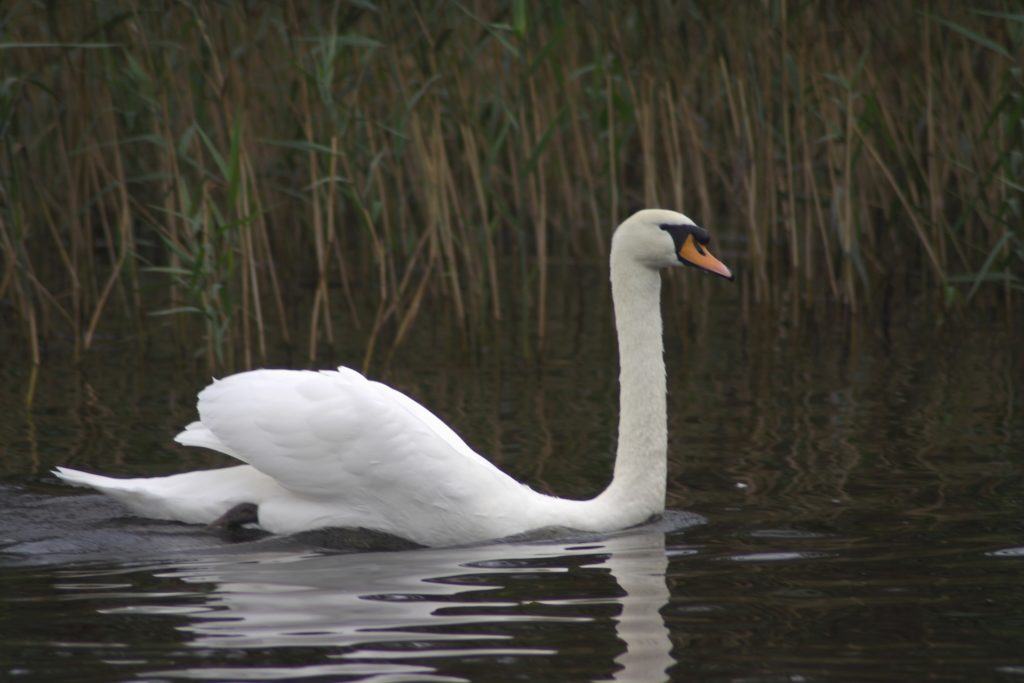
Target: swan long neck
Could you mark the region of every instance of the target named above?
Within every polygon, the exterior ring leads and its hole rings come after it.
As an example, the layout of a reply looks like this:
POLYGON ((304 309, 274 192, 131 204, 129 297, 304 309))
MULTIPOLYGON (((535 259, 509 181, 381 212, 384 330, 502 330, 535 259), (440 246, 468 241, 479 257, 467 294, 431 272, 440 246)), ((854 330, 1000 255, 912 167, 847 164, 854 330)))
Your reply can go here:
POLYGON ((613 240, 610 263, 612 290, 620 360, 620 392, 618 442, 613 477, 607 488, 595 498, 581 501, 529 493, 531 504, 522 506, 530 518, 522 526, 532 528, 554 525, 582 530, 605 531, 641 524, 665 510, 667 455, 666 371, 663 355, 662 322, 660 306, 661 275, 659 271, 638 259, 634 245, 613 240))
POLYGON ((613 250, 611 261, 611 280, 620 358, 620 417, 617 450, 613 480, 604 494, 626 508, 638 523, 664 510, 666 482, 667 428, 666 399, 666 373, 663 355, 663 335, 660 302, 661 279, 658 271, 613 250))

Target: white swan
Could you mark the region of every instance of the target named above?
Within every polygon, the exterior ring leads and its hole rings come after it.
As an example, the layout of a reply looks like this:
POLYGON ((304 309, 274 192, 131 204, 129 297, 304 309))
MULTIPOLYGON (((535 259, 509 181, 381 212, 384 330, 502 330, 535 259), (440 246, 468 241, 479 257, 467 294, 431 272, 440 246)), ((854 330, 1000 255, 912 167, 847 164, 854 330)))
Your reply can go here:
POLYGON ((479 542, 555 525, 587 531, 609 531, 642 523, 665 509, 667 445, 666 384, 660 306, 660 268, 687 264, 732 280, 732 272, 705 249, 709 235, 681 213, 652 209, 637 212, 618 227, 611 243, 610 270, 620 357, 620 421, 613 482, 591 500, 568 500, 541 494, 511 478, 475 452, 435 415, 405 395, 343 366, 336 371, 258 370, 236 374, 211 384, 198 395, 199 419, 175 437, 182 445, 206 447, 237 458, 246 465, 153 478, 116 479, 59 467, 53 473, 71 484, 92 487, 122 502, 140 516, 194 523, 237 523, 253 521, 274 534, 328 527, 359 527, 386 532, 429 547, 479 542))

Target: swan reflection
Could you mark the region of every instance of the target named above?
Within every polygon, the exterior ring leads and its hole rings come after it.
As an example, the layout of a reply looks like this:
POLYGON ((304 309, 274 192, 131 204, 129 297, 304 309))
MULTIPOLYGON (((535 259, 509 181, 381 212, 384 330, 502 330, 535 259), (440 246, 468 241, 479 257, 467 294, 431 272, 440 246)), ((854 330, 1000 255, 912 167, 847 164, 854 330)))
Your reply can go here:
MULTIPOLYGON (((188 622, 178 628, 190 636, 190 645, 203 648, 330 648, 318 664, 288 669, 290 678, 321 675, 363 675, 374 681, 412 675, 418 680, 465 680, 428 665, 432 658, 558 656, 562 625, 609 623, 624 647, 612 662, 600 662, 601 650, 594 653, 592 665, 619 681, 664 681, 673 662, 669 633, 659 613, 670 597, 665 581, 667 562, 664 532, 647 528, 572 544, 547 542, 499 544, 461 548, 303 556, 291 554, 249 554, 178 566, 159 575, 195 585, 204 601, 188 611, 188 622), (541 627, 540 639, 519 636, 531 627, 541 627), (570 572, 575 572, 568 584, 554 580, 570 572)), ((178 676, 206 678, 228 675, 240 679, 269 674, 266 668, 248 671, 203 668, 173 672, 178 676)), ((115 610, 165 614, 167 606, 149 605, 115 610)))

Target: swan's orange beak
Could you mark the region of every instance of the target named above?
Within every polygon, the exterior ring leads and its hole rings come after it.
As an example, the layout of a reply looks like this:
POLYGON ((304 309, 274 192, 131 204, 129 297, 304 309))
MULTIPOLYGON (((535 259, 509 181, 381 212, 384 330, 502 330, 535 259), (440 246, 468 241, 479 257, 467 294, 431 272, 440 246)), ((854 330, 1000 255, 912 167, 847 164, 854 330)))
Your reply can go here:
POLYGON ((704 245, 699 244, 691 234, 687 236, 678 253, 679 258, 686 263, 727 279, 733 281, 733 276, 729 268, 711 254, 704 245))

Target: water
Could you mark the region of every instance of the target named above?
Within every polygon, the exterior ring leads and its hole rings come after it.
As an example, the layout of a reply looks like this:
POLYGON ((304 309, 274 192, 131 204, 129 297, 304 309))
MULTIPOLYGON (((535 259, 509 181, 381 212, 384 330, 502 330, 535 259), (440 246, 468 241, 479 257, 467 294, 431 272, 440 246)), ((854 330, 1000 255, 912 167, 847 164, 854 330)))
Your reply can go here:
MULTIPOLYGON (((0 412, 0 680, 97 681, 260 680, 324 681, 607 680, 793 681, 1024 680, 1024 358, 1021 332, 1001 313, 979 312, 941 324, 909 309, 852 322, 822 312, 812 322, 774 314, 743 321, 738 303, 709 299, 713 289, 699 290, 691 314, 679 314, 675 296, 666 295, 670 408, 670 513, 658 524, 605 536, 558 536, 451 549, 379 549, 378 540, 326 534, 294 538, 224 538, 201 528, 135 519, 105 499, 61 486, 45 473, 56 464, 138 476, 229 464, 222 456, 178 448, 170 437, 193 417, 195 391, 207 381, 207 373, 168 351, 112 340, 78 369, 51 361, 39 372, 28 409, 29 369, 12 363, 3 367, 0 412)), ((440 327, 422 332, 377 373, 425 402, 507 471, 541 488, 569 496, 591 496, 608 481, 615 433, 615 352, 601 277, 588 274, 581 299, 574 284, 551 305, 556 319, 543 360, 521 361, 515 339, 479 345, 468 355, 440 327)), ((356 362, 359 349, 341 349, 338 362, 356 362)))

